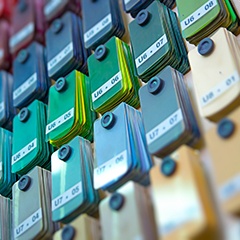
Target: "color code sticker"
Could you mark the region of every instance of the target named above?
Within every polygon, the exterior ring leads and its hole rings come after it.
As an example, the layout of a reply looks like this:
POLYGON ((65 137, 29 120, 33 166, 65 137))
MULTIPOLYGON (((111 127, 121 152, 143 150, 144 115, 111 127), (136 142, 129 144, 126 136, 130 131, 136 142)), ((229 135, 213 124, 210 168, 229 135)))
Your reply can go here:
POLYGON ((35 73, 29 77, 26 81, 15 90, 14 89, 13 96, 13 100, 14 100, 20 96, 21 95, 25 93, 31 86, 37 82, 37 73, 35 73))
POLYGON ((0 49, 0 59, 2 59, 4 55, 4 50, 2 49, 0 49))
POLYGON ((148 145, 150 144, 159 138, 166 133, 171 129, 177 125, 177 124, 183 120, 182 110, 180 109, 177 110, 177 111, 172 114, 166 119, 161 123, 154 128, 146 134, 147 141, 148 145))
POLYGON ((72 118, 73 118, 74 114, 74 108, 71 109, 65 113, 55 120, 50 123, 46 126, 46 134, 48 134, 60 126, 64 123, 72 118))
POLYGON ((193 24, 200 19, 209 12, 215 7, 218 5, 217 0, 210 0, 203 5, 193 13, 185 19, 182 22, 181 20, 181 25, 182 31, 189 27, 193 24))
POLYGON ((92 94, 92 102, 96 101, 98 99, 102 96, 107 92, 114 86, 123 79, 122 78, 121 72, 119 72, 115 75, 109 80, 99 88, 95 91, 92 94))
POLYGON ((111 14, 109 14, 105 17, 84 34, 84 41, 85 43, 91 39, 101 31, 112 22, 111 14))
POLYGON ((219 195, 221 200, 224 201, 225 201, 233 197, 238 194, 240 194, 240 175, 237 175, 219 188, 219 195))
POLYGON ((166 34, 164 34, 164 35, 151 45, 148 49, 135 59, 135 63, 137 68, 138 68, 150 58, 156 53, 168 42, 167 39, 166 34))
POLYGON ((34 29, 34 22, 33 24, 32 22, 28 24, 18 32, 10 38, 10 40, 9 44, 11 48, 15 47, 16 45, 22 41, 29 35, 33 33, 34 29))
POLYGON ((46 4, 44 8, 44 12, 45 16, 46 16, 53 12, 58 6, 59 5, 61 4, 61 0, 52 0, 50 1, 46 4))
POLYGON ((0 105, 0 113, 2 113, 4 111, 5 107, 4 102, 1 102, 0 105))
POLYGON ((201 106, 203 107, 207 105, 223 94, 227 91, 237 83, 240 81, 240 79, 237 71, 230 76, 226 79, 213 88, 207 93, 200 98, 201 106))
POLYGON ((124 0, 124 4, 126 5, 132 0, 124 0))
POLYGON ((162 236, 169 234, 178 228, 179 228, 183 225, 189 222, 191 222, 200 218, 201 218, 202 213, 201 212, 201 206, 197 204, 194 206, 184 206, 179 207, 179 210, 176 210, 176 208, 174 208, 174 213, 173 211, 169 211, 172 212, 167 216, 165 216, 165 218, 161 225, 159 229, 159 234, 164 235, 162 236))
POLYGON ((59 208, 61 207, 76 197, 82 193, 82 182, 79 182, 68 190, 59 196, 52 200, 52 211, 54 211, 59 208))
POLYGON ((35 212, 20 224, 15 228, 14 229, 14 235, 15 239, 20 236, 33 226, 37 223, 42 219, 42 210, 41 208, 35 212))
POLYGON ((48 71, 50 71, 62 60, 70 53, 73 51, 73 44, 72 42, 68 44, 64 49, 48 62, 48 71))
POLYGON ((18 152, 12 156, 12 164, 13 164, 17 162, 27 155, 34 150, 37 146, 37 138, 36 138, 28 144, 18 152))
POLYGON ((113 180, 123 175, 127 172, 128 168, 127 155, 127 151, 125 150, 119 154, 111 159, 100 166, 94 169, 94 188, 97 189, 101 188, 102 187, 113 180))

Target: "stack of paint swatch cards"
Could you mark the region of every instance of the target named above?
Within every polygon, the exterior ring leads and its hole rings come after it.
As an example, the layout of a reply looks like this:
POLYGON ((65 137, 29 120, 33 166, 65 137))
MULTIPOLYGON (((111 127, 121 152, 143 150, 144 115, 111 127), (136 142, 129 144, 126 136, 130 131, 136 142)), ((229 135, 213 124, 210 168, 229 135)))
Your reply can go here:
MULTIPOLYGON (((132 17, 136 17, 136 16, 140 10, 147 8, 154 0, 122 0, 123 7, 125 12, 130 13, 132 17)), ((175 0, 158 0, 161 2, 167 6, 167 7, 172 8, 175 6, 175 0)))
POLYGON ((44 7, 44 15, 47 22, 50 22, 57 17, 59 17, 65 12, 69 10, 77 14, 80 14, 81 9, 81 5, 80 0, 45 0, 44 7))
POLYGON ((76 240, 100 240, 102 239, 101 234, 101 227, 98 220, 85 214, 83 214, 77 218, 68 225, 65 226, 54 234, 53 239, 56 240, 63 240, 67 239, 76 240))
POLYGON ((12 130, 12 122, 13 118, 16 113, 16 109, 14 108, 13 107, 13 101, 12 94, 13 84, 13 80, 12 75, 4 71, 0 71, 0 126, 9 130, 12 130))
POLYGON ((139 94, 143 119, 148 147, 150 153, 159 157, 164 157, 172 152, 183 144, 195 145, 199 141, 200 134, 197 123, 182 74, 169 66, 154 77, 144 86, 140 89, 139 94))
POLYGON ((118 1, 114 0, 100 0, 96 1, 88 0, 82 0, 82 14, 83 18, 84 40, 84 44, 87 49, 94 49, 109 40, 112 36, 116 36, 120 38, 124 35, 125 31, 124 23, 122 17, 118 1))
POLYGON ((86 138, 91 141, 93 136, 93 121, 95 120, 96 114, 91 111, 91 105, 90 94, 89 81, 87 81, 86 76, 79 72, 75 70, 64 78, 59 78, 54 85, 50 88, 49 93, 48 116, 46 131, 47 138, 50 143, 55 146, 60 146, 68 142, 73 138, 78 135, 86 138))
POLYGON ((61 18, 54 20, 50 27, 46 32, 47 63, 48 72, 49 78, 56 80, 60 77, 66 76, 69 73, 75 69, 77 69, 84 73, 88 72, 87 71, 87 66, 86 64, 88 55, 88 51, 84 48, 83 41, 83 37, 82 22, 80 17, 70 12, 66 12, 61 18))
POLYGON ((175 152, 170 156, 163 159, 160 166, 158 165, 151 169, 150 176, 151 178, 152 200, 159 237, 158 239, 166 240, 175 239, 197 239, 206 240, 221 239, 220 234, 219 223, 215 205, 212 196, 202 162, 197 151, 183 145, 175 152))
POLYGON ((102 114, 106 112, 111 110, 122 102, 125 102, 132 106, 137 107, 139 106, 138 90, 140 86, 139 80, 134 75, 134 67, 130 50, 129 46, 118 38, 112 37, 105 45, 101 45, 96 49, 95 53, 88 58, 89 75, 89 79, 91 86, 91 93, 93 110, 97 112, 102 114))
POLYGON ((115 192, 106 198, 102 200, 99 206, 100 216, 100 221, 102 229, 102 239, 107 240, 111 239, 118 240, 126 239, 131 240, 135 239, 150 240, 156 240, 158 239, 156 226, 153 213, 152 205, 149 194, 148 189, 138 184, 131 181, 129 181, 115 192), (131 222, 130 215, 132 220, 131 222))
POLYGON ((240 105, 235 110, 221 120, 206 132, 205 136, 207 148, 211 157, 211 164, 213 168, 213 172, 212 173, 216 183, 215 188, 217 191, 218 198, 220 201, 223 211, 233 216, 239 216, 240 212, 240 193, 239 189, 240 177, 240 167, 239 162, 240 150, 239 146, 240 138, 240 105), (227 158, 230 161, 226 161, 227 158))
POLYGON ((134 58, 136 73, 143 81, 147 81, 168 65, 171 66, 184 74, 190 69, 187 54, 187 50, 179 28, 178 20, 174 12, 158 1, 154 1, 148 8, 139 12, 135 20, 132 21, 129 25, 130 39, 134 58), (148 38, 144 36, 152 36, 148 38))
POLYGON ((2 19, 0 21, 0 37, 1 35, 0 42, 0 69, 3 70, 9 70, 11 66, 11 57, 8 44, 9 44, 9 40, 10 30, 9 24, 6 20, 2 19))
POLYGON ((64 223, 69 223, 79 215, 85 213, 92 215, 96 213, 100 198, 98 191, 94 190, 92 177, 93 173, 93 159, 91 143, 83 138, 77 136, 67 144, 62 146, 60 149, 52 154, 51 166, 52 172, 52 221, 60 221, 64 223))
POLYGON ((9 240, 13 239, 12 234, 12 201, 8 198, 6 198, 0 195, 0 239, 9 239, 9 240))
POLYGON ((45 134, 47 107, 45 104, 37 100, 36 100, 27 107, 22 109, 17 116, 16 115, 13 121, 13 138, 12 161, 12 172, 22 175, 26 173, 37 165, 50 169, 50 156, 53 151, 53 147, 45 141, 45 134))
POLYGON ((21 50, 16 58, 13 63, 13 103, 14 107, 21 108, 26 106, 30 104, 34 99, 44 100, 47 96, 48 90, 51 83, 48 77, 46 66, 45 50, 43 46, 36 42, 33 42, 30 46, 25 49, 21 50))
POLYGON ((221 119, 239 105, 240 99, 240 49, 237 38, 230 32, 224 28, 220 28, 211 38, 205 38, 199 43, 198 47, 189 52, 189 59, 192 70, 192 76, 199 109, 201 116, 209 119, 213 121, 218 121, 221 119))
POLYGON ((240 31, 239 24, 239 19, 231 0, 201 0, 197 1, 187 0, 176 0, 179 18, 181 25, 182 33, 184 38, 191 43, 196 45, 204 38, 210 35, 220 27, 226 28, 230 31, 237 35, 240 31))
POLYGON ((10 6, 14 9, 13 10, 11 22, 12 26, 11 37, 9 43, 10 50, 12 54, 16 55, 22 48, 24 48, 32 42, 37 41, 44 44, 44 32, 46 28, 46 23, 44 17, 43 10, 44 0, 22 0, 17 2, 14 6, 10 6))
POLYGON ((13 233, 14 239, 18 240, 35 239, 52 239, 52 234, 59 228, 59 224, 52 222, 51 205, 51 174, 50 172, 39 167, 36 167, 26 175, 23 175, 18 182, 15 183, 13 187, 13 197, 12 201, 13 211, 13 233))
POLYGON ((12 186, 17 179, 16 174, 11 173, 11 162, 12 142, 12 133, 2 128, 0 128, 0 144, 1 142, 0 149, 0 194, 7 197, 8 196, 12 197, 11 196, 11 194, 12 186))
POLYGON ((140 112, 125 103, 121 103, 113 112, 107 112, 99 119, 95 121, 94 126, 95 153, 94 168, 94 189, 100 189, 107 190, 111 192, 118 188, 129 180, 132 180, 144 185, 148 185, 149 183, 148 172, 152 166, 152 162, 147 150, 144 129, 140 112))

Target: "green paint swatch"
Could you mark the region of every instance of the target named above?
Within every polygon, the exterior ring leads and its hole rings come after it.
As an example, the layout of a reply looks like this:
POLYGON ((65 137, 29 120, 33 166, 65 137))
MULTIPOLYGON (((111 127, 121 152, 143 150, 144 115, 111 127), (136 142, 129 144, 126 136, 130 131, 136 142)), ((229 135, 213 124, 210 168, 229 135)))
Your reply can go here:
POLYGON ((95 119, 95 113, 91 111, 90 107, 91 103, 89 96, 90 89, 89 88, 89 83, 86 76, 79 72, 75 70, 64 78, 60 78, 49 90, 49 100, 48 117, 46 129, 47 140, 54 146, 60 146, 66 143, 74 137, 80 135, 92 141, 92 126, 95 119), (57 87, 64 87, 59 91, 57 87))
POLYGON ((133 64, 132 57, 129 46, 116 37, 112 37, 105 45, 102 45, 96 49, 95 54, 91 55, 88 59, 89 73, 89 79, 91 87, 91 92, 92 104, 93 110, 101 114, 113 109, 121 102, 125 102, 132 106, 137 107, 139 106, 138 91, 140 84, 138 80, 134 75, 133 71, 133 64), (106 53, 100 60, 96 58, 96 54, 102 50, 102 49, 106 49, 106 53))
POLYGON ((168 65, 173 67, 184 74, 190 69, 187 55, 187 51, 179 27, 178 20, 175 13, 168 8, 163 4, 157 1, 155 1, 147 8, 138 14, 136 19, 129 24, 129 30, 135 65, 136 73, 142 80, 146 82, 164 68, 168 65), (142 16, 146 17, 147 20, 143 24, 137 20, 143 18, 142 16), (146 36, 152 36, 147 38, 146 36))

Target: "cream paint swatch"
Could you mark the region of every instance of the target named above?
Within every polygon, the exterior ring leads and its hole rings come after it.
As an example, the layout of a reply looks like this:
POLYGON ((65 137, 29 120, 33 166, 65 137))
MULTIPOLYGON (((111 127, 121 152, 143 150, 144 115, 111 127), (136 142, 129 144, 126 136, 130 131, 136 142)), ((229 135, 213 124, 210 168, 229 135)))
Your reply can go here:
POLYGON ((240 166, 239 162, 240 156, 240 107, 239 107, 229 115, 226 117, 234 122, 235 128, 233 133, 228 139, 224 139, 219 136, 217 132, 217 126, 210 129, 205 135, 207 146, 211 156, 215 181, 217 185, 217 191, 221 202, 224 209, 227 213, 238 215, 240 214, 240 166))
POLYGON ((214 49, 209 55, 203 56, 198 53, 197 47, 189 52, 189 59, 191 67, 194 86, 198 104, 201 116, 217 122, 235 107, 239 105, 240 97, 240 49, 235 36, 224 28, 220 28, 211 38, 214 43, 214 49))
POLYGON ((160 166, 156 166, 151 170, 150 175, 152 186, 152 191, 154 211, 158 227, 159 239, 167 240, 186 239, 197 239, 212 240, 217 238, 217 222, 212 201, 202 167, 200 164, 199 155, 192 149, 186 146, 182 146, 174 155, 173 159, 176 161, 177 165, 175 172, 170 176, 164 176, 160 169, 160 166))
POLYGON ((55 227, 51 220, 50 189, 51 184, 50 181, 50 172, 39 167, 35 167, 32 171, 30 171, 27 175, 31 180, 29 188, 23 191, 19 189, 18 183, 17 181, 13 186, 13 229, 14 239, 20 240, 31 239, 49 239, 55 230, 54 229, 59 224, 55 224, 55 227))
MULTIPOLYGON (((101 239, 101 235, 99 221, 96 219, 89 216, 85 214, 83 214, 69 224, 70 226, 74 228, 75 234, 73 240, 80 240, 78 239, 85 240, 99 240, 101 239)), ((62 240, 62 236, 63 228, 55 233, 53 239, 56 240, 62 240)))
POLYGON ((151 205, 149 196, 147 193, 147 189, 137 184, 130 181, 116 191, 124 196, 124 203, 121 209, 117 211, 111 209, 109 203, 111 196, 104 199, 100 204, 100 220, 102 228, 102 234, 103 240, 108 240, 112 239, 117 240, 157 240, 157 235, 153 212, 151 205))

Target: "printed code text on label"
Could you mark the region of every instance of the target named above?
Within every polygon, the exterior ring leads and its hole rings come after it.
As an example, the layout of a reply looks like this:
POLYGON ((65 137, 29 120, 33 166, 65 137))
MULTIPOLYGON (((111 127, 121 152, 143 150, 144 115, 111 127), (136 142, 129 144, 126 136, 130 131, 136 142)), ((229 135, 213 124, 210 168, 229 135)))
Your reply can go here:
POLYGON ((148 48, 148 49, 135 59, 135 63, 137 68, 138 68, 144 63, 158 51, 167 43, 167 38, 165 33, 161 38, 160 38, 148 48))
POLYGON ((47 125, 46 128, 46 134, 48 134, 57 128, 70 119, 74 116, 74 108, 71 109, 52 122, 47 125))
POLYGON ((203 107, 207 105, 213 101, 224 93, 237 83, 240 81, 240 80, 239 76, 237 72, 235 72, 225 80, 223 81, 213 88, 207 93, 200 98, 201 106, 203 107))
POLYGON ((121 72, 119 72, 115 75, 103 85, 95 91, 92 94, 92 100, 93 102, 100 98, 102 96, 114 86, 123 79, 122 78, 121 72))
POLYGON ((216 6, 218 5, 217 0, 210 0, 203 5, 193 13, 185 19, 182 22, 181 20, 181 25, 182 31, 189 27, 194 23, 197 21, 209 12, 216 6))
POLYGON ((81 182, 75 185, 64 193, 59 196, 56 198, 52 200, 52 211, 53 211, 59 208, 67 203, 82 193, 82 184, 81 182))
POLYGON ((93 38, 93 37, 101 31, 112 22, 111 14, 109 14, 105 17, 84 34, 84 42, 86 42, 93 38))
POLYGON ((119 177, 126 173, 128 169, 127 156, 127 151, 125 150, 110 160, 106 162, 100 166, 94 169, 94 188, 97 189, 101 188, 102 187, 106 184, 119 177))
POLYGON ((37 74, 35 73, 30 77, 21 85, 15 90, 14 89, 13 96, 13 100, 14 100, 24 93, 26 91, 34 84, 37 82, 37 74))
POLYGON ((48 71, 52 70, 52 68, 53 68, 63 59, 71 52, 73 51, 73 44, 72 42, 68 44, 64 49, 48 62, 48 71))
POLYGON ((149 144, 150 144, 159 138, 164 134, 169 131, 169 130, 175 126, 180 122, 181 122, 183 118, 182 111, 183 110, 179 109, 177 111, 172 114, 166 119, 161 123, 146 134, 147 142, 149 144))
POLYGON ((18 152, 12 156, 12 164, 13 164, 19 161, 20 160, 32 151, 37 147, 37 138, 36 138, 28 144, 18 152))
POLYGON ((25 220, 15 228, 14 229, 14 237, 16 238, 23 234, 24 233, 30 228, 42 219, 42 210, 41 208, 38 210, 25 220))

